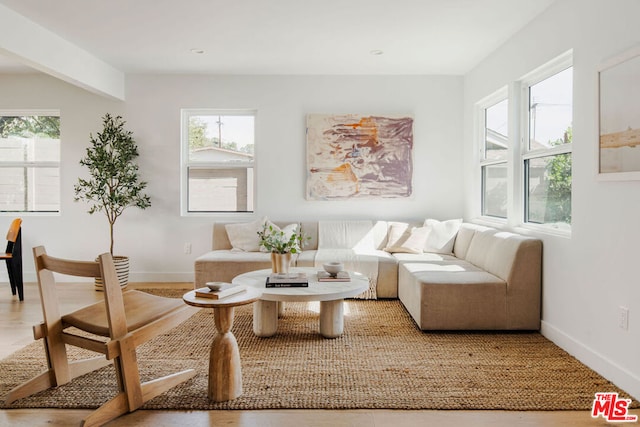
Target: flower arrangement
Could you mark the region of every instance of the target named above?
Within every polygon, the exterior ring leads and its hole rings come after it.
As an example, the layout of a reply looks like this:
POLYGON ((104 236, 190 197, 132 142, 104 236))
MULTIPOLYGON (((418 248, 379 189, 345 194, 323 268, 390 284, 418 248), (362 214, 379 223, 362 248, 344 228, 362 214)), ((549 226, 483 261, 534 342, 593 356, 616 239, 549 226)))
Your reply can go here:
POLYGON ((269 252, 282 254, 291 253, 299 253, 310 237, 305 235, 302 229, 297 230, 297 223, 295 228, 288 230, 289 226, 282 230, 272 224, 265 223, 262 231, 257 231, 260 241, 260 247, 269 252))

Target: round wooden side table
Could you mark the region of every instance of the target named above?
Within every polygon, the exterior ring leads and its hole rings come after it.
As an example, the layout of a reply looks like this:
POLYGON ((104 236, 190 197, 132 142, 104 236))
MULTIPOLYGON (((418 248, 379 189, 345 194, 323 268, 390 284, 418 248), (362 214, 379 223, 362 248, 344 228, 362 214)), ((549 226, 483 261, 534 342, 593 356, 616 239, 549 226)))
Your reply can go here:
POLYGON ((218 332, 215 336, 211 346, 209 366, 208 395, 209 399, 218 402, 235 399, 242 394, 242 375, 239 351, 236 339, 231 330, 234 319, 234 307, 252 303, 260 298, 261 293, 258 289, 247 287, 247 289, 243 292, 220 299, 215 299, 196 297, 195 290, 190 291, 183 295, 183 300, 186 304, 197 307, 214 309, 214 319, 216 328, 218 332))

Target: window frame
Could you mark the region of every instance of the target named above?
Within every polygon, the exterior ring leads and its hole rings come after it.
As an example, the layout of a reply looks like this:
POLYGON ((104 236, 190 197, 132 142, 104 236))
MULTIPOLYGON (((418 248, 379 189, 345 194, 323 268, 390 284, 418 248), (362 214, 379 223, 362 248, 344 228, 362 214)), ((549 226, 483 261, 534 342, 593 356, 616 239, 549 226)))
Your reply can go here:
MULTIPOLYGON (((538 223, 529 221, 529 201, 528 197, 529 183, 527 165, 530 160, 566 154, 572 155, 572 142, 548 148, 534 149, 529 148, 530 128, 530 88, 535 85, 564 71, 573 67, 573 52, 569 51, 536 69, 519 80, 520 92, 520 153, 518 165, 521 182, 520 188, 521 194, 521 210, 519 214, 522 222, 522 227, 544 231, 555 234, 570 236, 571 232, 571 224, 552 224, 538 223)), ((573 117, 573 99, 572 101, 572 119, 573 117)))
POLYGON ((229 109, 207 108, 183 108, 181 111, 181 141, 180 182, 181 216, 231 217, 235 218, 252 217, 256 211, 257 193, 256 165, 257 165, 255 148, 257 115, 257 110, 253 109, 229 109), (254 118, 254 127, 253 134, 254 147, 253 160, 249 162, 238 163, 207 161, 189 161, 189 119, 193 116, 204 116, 202 115, 237 116, 250 116, 254 118), (253 175, 250 183, 246 184, 253 189, 252 201, 253 205, 253 210, 243 211, 189 211, 189 168, 198 169, 253 169, 253 175))
POLYGON ((526 165, 529 160, 562 154, 572 155, 572 142, 544 149, 529 149, 529 88, 534 85, 560 72, 573 67, 573 51, 569 50, 520 78, 509 83, 476 103, 475 107, 476 173, 475 189, 476 199, 476 222, 483 223, 492 226, 505 226, 525 232, 528 230, 567 237, 571 237, 571 224, 541 224, 528 221, 528 186, 526 165), (485 145, 486 109, 504 100, 508 100, 508 145, 506 160, 485 160, 485 145), (507 218, 484 215, 484 189, 483 172, 485 167, 507 162, 507 218))
POLYGON ((508 103, 508 120, 510 115, 511 103, 508 87, 505 86, 477 103, 477 111, 478 123, 477 136, 479 143, 478 151, 479 159, 480 201, 480 216, 487 221, 494 222, 505 223, 509 217, 510 205, 509 199, 510 169, 510 158, 512 149, 511 130, 511 123, 507 123, 507 132, 508 144, 506 152, 506 157, 503 159, 486 159, 486 111, 490 108, 506 100, 508 103), (485 187, 484 172, 487 167, 494 166, 504 164, 507 168, 507 210, 506 217, 502 217, 485 214, 485 187))
MULTIPOLYGON (((16 210, 11 211, 7 210, 0 210, 0 216, 4 217, 18 214, 22 216, 61 216, 62 212, 62 190, 61 186, 62 172, 62 123, 60 126, 58 161, 34 161, 8 162, 0 160, 0 168, 29 168, 40 169, 57 168, 58 172, 58 210, 44 210, 40 211, 16 210)), ((61 113, 59 109, 1 109, 0 116, 5 117, 40 116, 45 116, 58 117, 61 122, 61 113)), ((28 187, 26 191, 31 191, 28 187)))

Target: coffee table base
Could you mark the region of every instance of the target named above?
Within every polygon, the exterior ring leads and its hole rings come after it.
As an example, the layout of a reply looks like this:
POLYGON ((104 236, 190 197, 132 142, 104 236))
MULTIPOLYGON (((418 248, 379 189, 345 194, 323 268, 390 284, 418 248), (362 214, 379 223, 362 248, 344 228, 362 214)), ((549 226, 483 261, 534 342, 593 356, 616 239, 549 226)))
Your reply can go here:
MULTIPOLYGON (((338 300, 324 301, 320 302, 319 330, 321 335, 326 338, 335 338, 341 336, 344 330, 344 318, 343 299, 338 300)), ((279 306, 282 304, 275 301, 260 300, 254 303, 253 310, 253 328, 255 336, 264 337, 268 337, 272 336, 276 333, 279 314, 279 306)))
POLYGON ((344 326, 344 317, 343 300, 333 300, 329 301, 320 301, 320 333, 326 338, 335 338, 340 336, 343 334, 344 326))

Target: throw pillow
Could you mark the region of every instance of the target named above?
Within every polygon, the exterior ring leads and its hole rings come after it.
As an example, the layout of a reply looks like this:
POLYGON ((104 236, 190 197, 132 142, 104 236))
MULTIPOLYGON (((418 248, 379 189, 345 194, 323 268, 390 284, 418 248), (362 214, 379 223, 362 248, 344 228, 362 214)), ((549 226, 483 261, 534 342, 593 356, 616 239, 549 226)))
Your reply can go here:
POLYGON ((260 250, 258 231, 262 231, 263 227, 266 222, 266 218, 247 223, 240 223, 228 224, 225 226, 229 240, 234 251, 256 252, 260 250))
POLYGON ((388 234, 388 243, 384 250, 391 253, 412 253, 417 254, 422 253, 427 237, 427 227, 409 227, 409 225, 405 223, 391 223, 388 234))
POLYGON ((427 219, 423 225, 429 230, 424 248, 424 252, 428 252, 444 254, 449 254, 453 253, 454 242, 459 229, 462 223, 462 219, 456 219, 444 221, 440 221, 432 219, 427 219))

